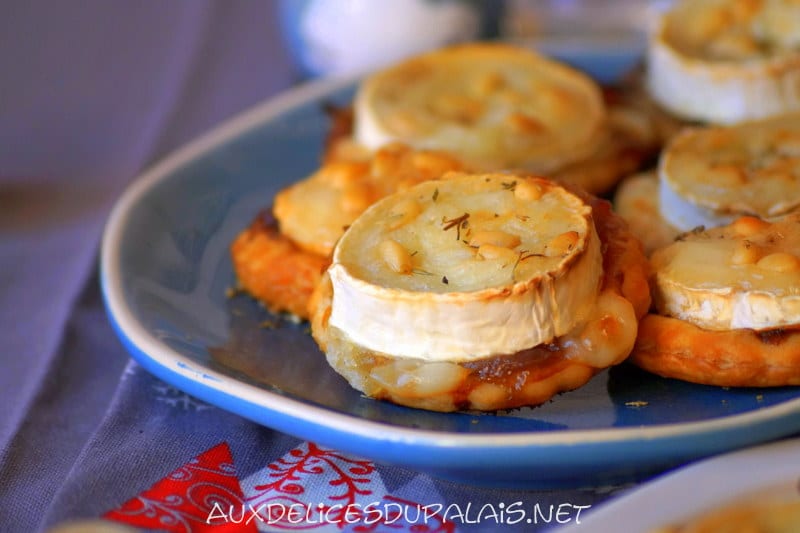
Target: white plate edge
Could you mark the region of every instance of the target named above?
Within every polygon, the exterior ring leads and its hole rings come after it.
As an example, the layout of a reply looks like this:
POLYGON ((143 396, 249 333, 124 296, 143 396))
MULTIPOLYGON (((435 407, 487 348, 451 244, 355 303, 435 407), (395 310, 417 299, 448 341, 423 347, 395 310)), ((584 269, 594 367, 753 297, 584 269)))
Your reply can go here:
POLYGON ((791 481, 795 483, 800 482, 800 466, 793 471, 789 465, 797 465, 800 458, 800 438, 795 437, 718 455, 669 472, 597 506, 596 510, 587 512, 580 524, 576 522, 553 531, 553 533, 616 533, 622 529, 632 533, 644 533, 669 524, 679 522, 764 489, 791 481))

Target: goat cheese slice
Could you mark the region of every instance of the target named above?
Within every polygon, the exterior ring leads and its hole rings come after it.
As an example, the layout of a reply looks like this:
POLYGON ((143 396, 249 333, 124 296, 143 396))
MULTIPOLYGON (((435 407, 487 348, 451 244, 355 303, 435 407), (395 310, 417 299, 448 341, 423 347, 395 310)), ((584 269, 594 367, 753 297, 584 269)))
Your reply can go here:
POLYGON ((800 110, 800 4, 790 0, 680 0, 659 17, 649 40, 647 63, 647 85, 655 100, 675 114, 688 119, 721 124, 729 124, 758 119, 800 110))
POLYGON ((417 56, 367 77, 360 85, 354 101, 354 136, 357 142, 373 150, 396 140, 418 148, 445 150, 457 156, 471 168, 483 171, 510 169, 546 173, 585 158, 597 150, 607 134, 605 106, 599 86, 586 75, 566 65, 521 47, 496 43, 479 43, 449 47, 417 56))
POLYGON ((551 181, 504 174, 457 174, 424 183, 382 199, 369 208, 350 226, 336 246, 329 272, 333 290, 330 325, 342 330, 354 342, 375 352, 433 361, 469 361, 499 354, 511 354, 547 342, 580 326, 587 320, 596 302, 603 271, 601 245, 593 223, 592 210, 582 199, 551 181))
POLYGON ((730 224, 708 230, 696 230, 681 237, 678 241, 653 253, 651 261, 654 272, 654 303, 660 314, 680 318, 708 330, 723 330, 742 329, 767 330, 800 324, 800 214, 794 213, 771 222, 748 216, 739 218, 730 224))
POLYGON ((768 119, 726 127, 722 126, 690 128, 678 134, 664 151, 659 163, 661 213, 669 223, 684 232, 699 226, 712 227, 727 224, 743 215, 752 215, 762 218, 772 218, 786 214, 800 206, 800 112, 768 119))

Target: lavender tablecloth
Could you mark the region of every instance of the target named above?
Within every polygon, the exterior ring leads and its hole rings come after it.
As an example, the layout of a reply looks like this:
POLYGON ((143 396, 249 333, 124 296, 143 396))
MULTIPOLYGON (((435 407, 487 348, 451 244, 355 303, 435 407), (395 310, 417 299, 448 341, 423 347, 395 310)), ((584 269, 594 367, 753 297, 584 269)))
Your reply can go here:
MULTIPOLYGON (((113 203, 136 175, 162 156, 226 118, 297 83, 298 77, 279 35, 275 2, 183 0, 86 0, 65 2, 12 0, 0 5, 0 341, 2 406, 0 410, 0 532, 43 531, 69 520, 108 517, 117 521, 136 505, 152 504, 166 531, 246 531, 245 525, 213 529, 177 512, 169 522, 170 487, 162 484, 187 465, 202 465, 210 457, 224 467, 217 475, 234 474, 239 501, 268 490, 283 491, 287 486, 264 488, 270 472, 286 472, 289 465, 311 458, 331 466, 328 470, 295 470, 298 497, 310 506, 331 496, 334 465, 357 465, 349 477, 363 499, 461 507, 463 520, 428 525, 429 531, 530 530, 556 525, 555 517, 499 526, 497 517, 475 518, 478 507, 541 509, 572 505, 559 519, 574 520, 577 512, 608 498, 619 486, 565 491, 517 491, 479 488, 433 479, 419 473, 359 461, 276 432, 196 400, 149 375, 130 359, 106 320, 98 286, 97 259, 100 234, 113 203)), ((310 530, 352 530, 354 524, 305 525, 310 530)), ((287 525, 252 521, 250 526, 278 530, 287 525)), ((408 530, 415 526, 408 517, 391 525, 408 530)), ((379 531, 389 524, 369 526, 379 531)))

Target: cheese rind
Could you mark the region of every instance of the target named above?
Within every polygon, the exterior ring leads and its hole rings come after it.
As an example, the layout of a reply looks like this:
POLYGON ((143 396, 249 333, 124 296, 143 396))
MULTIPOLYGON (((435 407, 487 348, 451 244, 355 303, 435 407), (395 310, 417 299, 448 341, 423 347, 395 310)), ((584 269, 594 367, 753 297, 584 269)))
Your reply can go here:
POLYGON ((329 324, 345 332, 355 343, 376 352, 427 360, 468 361, 499 354, 510 354, 545 343, 582 325, 592 313, 602 276, 601 245, 593 224, 590 207, 575 195, 546 180, 497 175, 462 175, 435 182, 428 182, 379 201, 354 222, 337 245, 329 274, 334 292, 329 324), (382 254, 395 246, 381 246, 388 238, 405 250, 414 262, 411 273, 398 272, 382 254), (406 203, 412 197, 420 209, 415 219, 397 228, 387 216, 396 205, 406 203), (514 235, 516 239, 471 246, 472 236, 514 235), (507 254, 482 254, 485 245, 507 250, 507 254), (530 195, 530 186, 539 189, 540 195, 530 195))
POLYGON ((472 168, 482 171, 509 169, 548 172, 584 158, 595 152, 602 143, 606 134, 606 112, 600 89, 589 77, 567 66, 520 47, 494 43, 481 43, 444 48, 415 57, 372 75, 362 82, 354 101, 354 135, 357 142, 373 150, 392 141, 404 142, 416 147, 439 149, 454 153, 472 168))
POLYGON ((714 330, 748 329, 763 330, 793 326, 800 322, 800 215, 792 214, 770 223, 748 217, 738 219, 729 225, 706 231, 696 231, 684 236, 681 240, 655 252, 652 257, 654 272, 654 303, 660 314, 685 320, 705 329, 714 330))
POLYGON ((681 0, 660 18, 651 36, 648 51, 648 86, 651 93, 660 104, 681 117, 715 123, 727 124, 768 117, 800 109, 800 5, 789 0, 681 0))

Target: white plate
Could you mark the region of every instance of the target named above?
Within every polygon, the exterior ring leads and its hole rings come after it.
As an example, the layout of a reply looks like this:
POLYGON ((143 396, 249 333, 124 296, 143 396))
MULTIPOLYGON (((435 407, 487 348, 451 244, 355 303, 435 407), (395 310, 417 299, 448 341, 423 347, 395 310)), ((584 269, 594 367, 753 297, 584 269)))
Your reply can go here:
MULTIPOLYGON (((768 501, 800 501, 800 439, 794 439, 727 454, 700 462, 654 480, 581 516, 580 524, 573 523, 553 533, 649 533, 659 527, 679 523, 725 506, 734 505, 739 502, 751 502, 756 498, 763 498, 768 501)), ((800 523, 795 530, 800 532, 800 523)))

